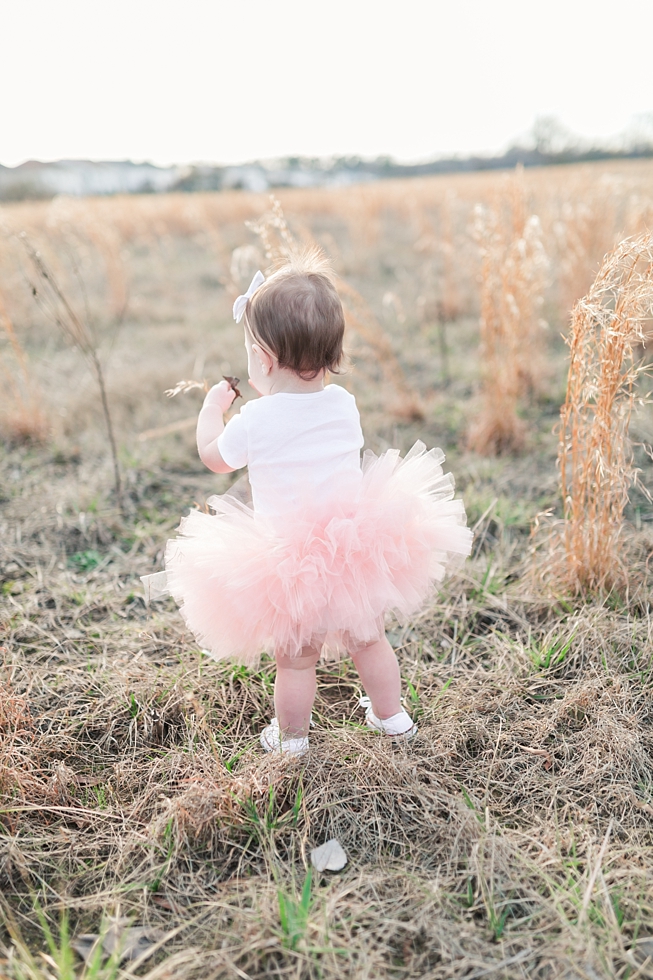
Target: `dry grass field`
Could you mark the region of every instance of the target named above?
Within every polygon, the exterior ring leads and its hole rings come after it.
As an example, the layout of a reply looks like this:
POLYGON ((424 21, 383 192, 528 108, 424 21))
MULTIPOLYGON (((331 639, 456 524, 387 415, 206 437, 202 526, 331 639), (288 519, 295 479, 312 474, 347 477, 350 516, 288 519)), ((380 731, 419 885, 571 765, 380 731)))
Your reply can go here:
MULTIPOLYGON (((599 493, 599 470, 617 481, 604 524, 614 536, 600 574, 570 581, 550 574, 555 549, 567 543, 582 565, 581 537, 554 533, 574 509, 560 495, 558 426, 567 388, 570 309, 590 288, 604 255, 620 240, 653 229, 653 163, 646 161, 432 178, 278 194, 289 231, 264 196, 230 193, 21 203, 0 207, 0 650, 0 976, 12 980, 253 978, 524 978, 581 980, 653 978, 653 632, 651 624, 652 476, 653 413, 646 401, 647 379, 629 368, 649 363, 647 306, 626 343, 609 400, 590 377, 584 420, 603 404, 598 444, 574 430, 589 452, 584 493, 599 493), (413 623, 388 623, 420 734, 411 746, 388 746, 364 728, 358 681, 349 662, 323 666, 309 762, 264 758, 256 737, 271 713, 272 662, 264 658, 260 671, 209 661, 186 631, 171 599, 145 605, 139 576, 160 569, 163 548, 181 515, 230 483, 202 469, 193 443, 199 393, 164 396, 179 380, 247 376, 241 330, 229 316, 233 298, 288 235, 324 246, 341 278, 352 365, 340 380, 358 399, 369 449, 409 448, 416 439, 444 448, 476 534, 473 557, 413 623), (350 861, 339 873, 311 871, 309 851, 334 836, 350 861), (98 363, 106 390, 120 473, 120 497, 98 385, 98 363)), ((596 299, 574 319, 590 371, 601 319, 596 299)), ((561 459, 573 494, 575 451, 561 459)), ((575 393, 564 425, 578 416, 575 393)))

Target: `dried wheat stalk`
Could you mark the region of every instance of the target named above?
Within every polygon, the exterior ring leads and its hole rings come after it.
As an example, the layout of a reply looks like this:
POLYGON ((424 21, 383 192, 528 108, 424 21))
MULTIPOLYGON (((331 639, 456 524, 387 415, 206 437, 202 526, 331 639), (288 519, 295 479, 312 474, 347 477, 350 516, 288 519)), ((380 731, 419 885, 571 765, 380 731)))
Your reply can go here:
POLYGON ((480 348, 482 369, 481 410, 469 433, 468 441, 471 448, 485 455, 516 451, 523 447, 526 427, 517 412, 520 397, 537 387, 542 361, 542 322, 537 315, 540 304, 546 266, 538 218, 534 214, 528 217, 521 176, 513 176, 506 202, 507 216, 499 201, 492 207, 476 206, 474 234, 481 251, 480 283, 481 287, 480 348))
POLYGON ((192 380, 182 379, 172 388, 164 390, 167 397, 171 398, 181 393, 187 393, 193 390, 202 390, 205 394, 208 393, 210 387, 206 379, 200 380, 192 380))
POLYGON ((634 360, 634 349, 644 341, 646 320, 650 320, 653 304, 653 236, 649 233, 623 241, 606 256, 589 293, 574 305, 569 339, 570 361, 566 399, 561 409, 560 437, 558 458, 564 507, 564 524, 554 539, 553 557, 555 570, 573 592, 622 586, 628 583, 628 567, 622 545, 624 514, 630 488, 638 482, 628 430, 634 404, 645 399, 638 393, 638 379, 651 367, 634 360), (562 553, 562 568, 555 560, 562 553))
POLYGON ((481 388, 481 409, 469 432, 468 441, 470 448, 485 455, 490 455, 517 450, 523 447, 525 432, 524 422, 517 415, 519 384, 516 348, 518 341, 513 329, 515 322, 514 316, 503 317, 506 308, 504 284, 504 244, 497 214, 489 209, 478 207, 476 213, 474 232, 481 249, 481 282, 480 355, 482 375, 481 388))
POLYGON ((504 272, 506 313, 512 320, 512 331, 517 338, 515 353, 520 394, 529 395, 544 389, 545 332, 547 325, 540 315, 543 302, 543 292, 548 279, 549 262, 543 243, 543 234, 539 217, 535 214, 529 214, 522 167, 516 169, 510 184, 510 239, 507 251, 504 272))
POLYGON ((30 282, 32 293, 35 299, 50 318, 54 321, 71 345, 80 349, 89 363, 97 381, 102 409, 107 429, 114 472, 114 487, 118 504, 122 509, 123 503, 121 476, 112 418, 107 395, 104 371, 100 358, 96 339, 86 319, 79 316, 43 256, 34 246, 25 234, 21 233, 20 237, 37 277, 37 282, 30 282))

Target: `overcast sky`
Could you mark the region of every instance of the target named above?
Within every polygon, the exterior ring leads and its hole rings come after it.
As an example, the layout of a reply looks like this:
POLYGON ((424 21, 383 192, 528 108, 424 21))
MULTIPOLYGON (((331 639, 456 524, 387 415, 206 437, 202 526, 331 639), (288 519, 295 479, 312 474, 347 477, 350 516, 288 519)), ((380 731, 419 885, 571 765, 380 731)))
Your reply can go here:
POLYGON ((635 115, 653 111, 652 65, 653 0, 343 0, 29 0, 0 0, 3 42, 0 58, 0 164, 13 166, 28 159, 52 160, 61 158, 149 160, 161 164, 205 161, 233 162, 290 155, 391 155, 402 162, 447 154, 495 151, 529 130, 536 115, 552 114, 581 135, 606 137, 624 128, 635 115))

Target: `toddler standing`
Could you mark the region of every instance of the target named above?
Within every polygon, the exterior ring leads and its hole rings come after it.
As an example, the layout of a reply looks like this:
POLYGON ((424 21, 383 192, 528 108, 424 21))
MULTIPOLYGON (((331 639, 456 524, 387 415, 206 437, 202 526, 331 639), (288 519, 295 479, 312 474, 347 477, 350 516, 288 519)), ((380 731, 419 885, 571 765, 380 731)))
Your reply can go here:
POLYGON ((394 738, 411 738, 418 729, 402 706, 399 662, 384 633, 384 615, 391 610, 404 617, 416 613, 452 560, 460 560, 470 553, 472 534, 466 527, 462 501, 453 499, 453 478, 442 473, 443 454, 418 443, 403 460, 395 449, 359 460, 363 439, 355 398, 339 385, 325 383, 326 372, 336 373, 343 357, 344 313, 329 269, 317 249, 296 257, 266 280, 259 271, 246 293, 235 301, 234 318, 243 323, 250 384, 261 397, 247 403, 225 425, 223 417, 236 395, 226 380, 208 392, 196 426, 200 459, 216 474, 248 467, 254 508, 247 507, 228 495, 210 497, 211 515, 195 511, 182 520, 178 537, 167 544, 166 559, 167 583, 197 641, 215 657, 255 663, 263 650, 274 653, 277 668, 274 695, 276 716, 260 735, 264 750, 302 755, 308 750, 311 711, 316 691, 316 665, 325 646, 350 653, 371 703, 366 716, 368 726, 394 738))

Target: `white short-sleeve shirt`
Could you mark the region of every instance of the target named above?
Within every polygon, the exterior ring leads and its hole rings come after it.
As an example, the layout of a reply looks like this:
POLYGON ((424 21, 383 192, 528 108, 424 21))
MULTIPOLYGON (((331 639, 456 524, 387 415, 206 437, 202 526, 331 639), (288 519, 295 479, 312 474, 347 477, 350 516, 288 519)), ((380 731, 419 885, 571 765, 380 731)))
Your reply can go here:
POLYGON ((309 499, 318 500, 332 490, 339 479, 360 479, 360 451, 364 442, 355 398, 339 385, 330 384, 318 392, 297 394, 284 392, 262 397, 244 404, 239 413, 230 420, 217 440, 219 452, 227 465, 236 469, 248 466, 255 511, 260 513, 277 514, 292 510, 299 502, 309 499))

